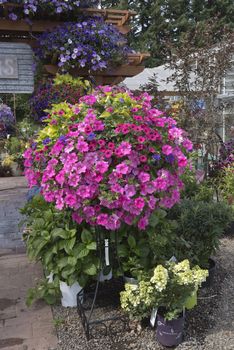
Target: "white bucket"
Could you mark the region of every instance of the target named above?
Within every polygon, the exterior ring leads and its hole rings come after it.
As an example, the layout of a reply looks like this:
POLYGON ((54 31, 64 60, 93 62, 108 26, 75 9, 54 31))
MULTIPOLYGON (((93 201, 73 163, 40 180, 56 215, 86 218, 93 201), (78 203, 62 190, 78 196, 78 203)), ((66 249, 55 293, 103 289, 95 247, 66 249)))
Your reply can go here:
MULTIPOLYGON (((82 289, 78 282, 74 283, 72 286, 68 286, 65 282, 60 281, 60 290, 62 294, 61 302, 63 307, 76 307, 77 305, 77 295, 82 289)), ((80 298, 81 302, 83 302, 83 292, 82 295, 80 298)))

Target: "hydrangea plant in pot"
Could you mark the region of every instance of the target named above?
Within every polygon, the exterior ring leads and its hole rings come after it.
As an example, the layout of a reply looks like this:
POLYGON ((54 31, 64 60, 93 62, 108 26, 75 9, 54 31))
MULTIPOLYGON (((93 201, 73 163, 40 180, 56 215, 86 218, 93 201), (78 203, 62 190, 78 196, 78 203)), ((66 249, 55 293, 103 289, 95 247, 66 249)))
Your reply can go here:
POLYGON ((153 272, 140 281, 138 285, 125 285, 125 291, 121 292, 121 306, 129 315, 132 318, 142 319, 143 317, 148 316, 153 308, 158 309, 157 322, 157 338, 160 343, 165 346, 177 346, 182 340, 184 321, 184 316, 183 311, 187 300, 191 295, 201 284, 206 278, 208 274, 207 270, 202 270, 197 266, 190 268, 189 260, 185 260, 179 263, 168 262, 163 265, 158 265, 153 272))

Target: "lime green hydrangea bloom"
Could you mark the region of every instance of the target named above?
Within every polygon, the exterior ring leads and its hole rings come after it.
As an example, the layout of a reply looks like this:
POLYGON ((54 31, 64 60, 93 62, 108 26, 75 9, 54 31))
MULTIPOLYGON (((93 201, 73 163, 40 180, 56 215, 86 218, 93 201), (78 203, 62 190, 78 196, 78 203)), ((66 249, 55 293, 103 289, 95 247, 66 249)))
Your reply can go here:
POLYGON ((168 273, 167 269, 162 266, 163 265, 158 265, 154 270, 154 274, 150 281, 154 286, 155 289, 160 292, 164 290, 166 288, 168 279, 168 273))

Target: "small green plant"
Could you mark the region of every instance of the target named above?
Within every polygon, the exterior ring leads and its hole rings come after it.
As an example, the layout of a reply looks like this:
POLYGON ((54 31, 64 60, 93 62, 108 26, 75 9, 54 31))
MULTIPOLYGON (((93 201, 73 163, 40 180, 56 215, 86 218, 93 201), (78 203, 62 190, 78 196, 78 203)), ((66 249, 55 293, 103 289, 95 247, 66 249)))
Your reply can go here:
POLYGON ((65 320, 62 318, 55 318, 53 321, 54 325, 56 328, 62 325, 63 323, 64 325, 65 320))
POLYGON ((130 232, 124 227, 118 234, 118 254, 122 269, 125 275, 134 277, 138 279, 156 265, 170 258, 173 254, 173 230, 176 226, 176 222, 167 218, 167 211, 158 208, 151 216, 149 222, 149 228, 145 231, 141 231, 135 227, 132 227, 130 232))
POLYGON ((234 209, 234 164, 232 164, 227 167, 223 169, 223 174, 222 178, 220 182, 219 189, 221 193, 222 198, 230 205, 233 207, 233 211, 234 209))
POLYGON ((169 262, 162 265, 158 265, 148 276, 141 280, 138 285, 125 284, 125 291, 121 292, 121 306, 125 312, 127 312, 131 318, 140 320, 149 315, 153 308, 163 308, 165 319, 170 320, 177 318, 182 311, 187 300, 198 288, 208 275, 208 271, 200 269, 198 265, 190 269, 190 264, 188 260, 185 260, 179 263, 169 262))
POLYGON ((175 233, 173 242, 174 248, 174 254, 178 260, 188 258, 193 265, 199 264, 198 265, 205 268, 209 265, 208 261, 211 255, 215 254, 220 245, 220 238, 231 222, 233 217, 233 213, 231 207, 222 202, 207 202, 191 200, 184 200, 169 212, 169 217, 177 221, 177 226, 174 232, 175 233))
POLYGON ((44 279, 39 282, 38 283, 35 288, 33 288, 29 289, 27 293, 26 304, 27 306, 31 306, 35 301, 40 299, 44 300, 47 304, 51 305, 56 303, 60 296, 60 293, 59 284, 54 281, 52 282, 54 283, 49 283, 47 279, 44 279))
MULTIPOLYGON (((61 211, 55 209, 54 205, 46 202, 41 195, 36 195, 21 211, 22 215, 26 215, 26 224, 24 238, 27 248, 27 253, 30 259, 40 261, 45 271, 49 273, 53 272, 54 277, 54 281, 62 281, 70 285, 78 281, 81 286, 85 286, 89 279, 96 275, 99 267, 99 260, 96 253, 97 248, 95 238, 95 233, 86 227, 81 225, 77 225, 71 218, 71 214, 69 210, 61 211)), ((39 288, 40 293, 31 292, 30 298, 41 296, 45 299, 45 294, 47 297, 47 288, 54 286, 45 281, 39 288)))

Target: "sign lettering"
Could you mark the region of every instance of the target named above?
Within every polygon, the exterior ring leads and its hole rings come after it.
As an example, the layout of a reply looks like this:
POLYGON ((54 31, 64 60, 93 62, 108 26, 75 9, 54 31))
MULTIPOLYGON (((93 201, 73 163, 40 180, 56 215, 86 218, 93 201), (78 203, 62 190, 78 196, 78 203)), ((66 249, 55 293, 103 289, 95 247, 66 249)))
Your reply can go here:
POLYGON ((17 79, 18 77, 18 62, 17 57, 16 57, 12 55, 0 55, 0 79, 17 79))

